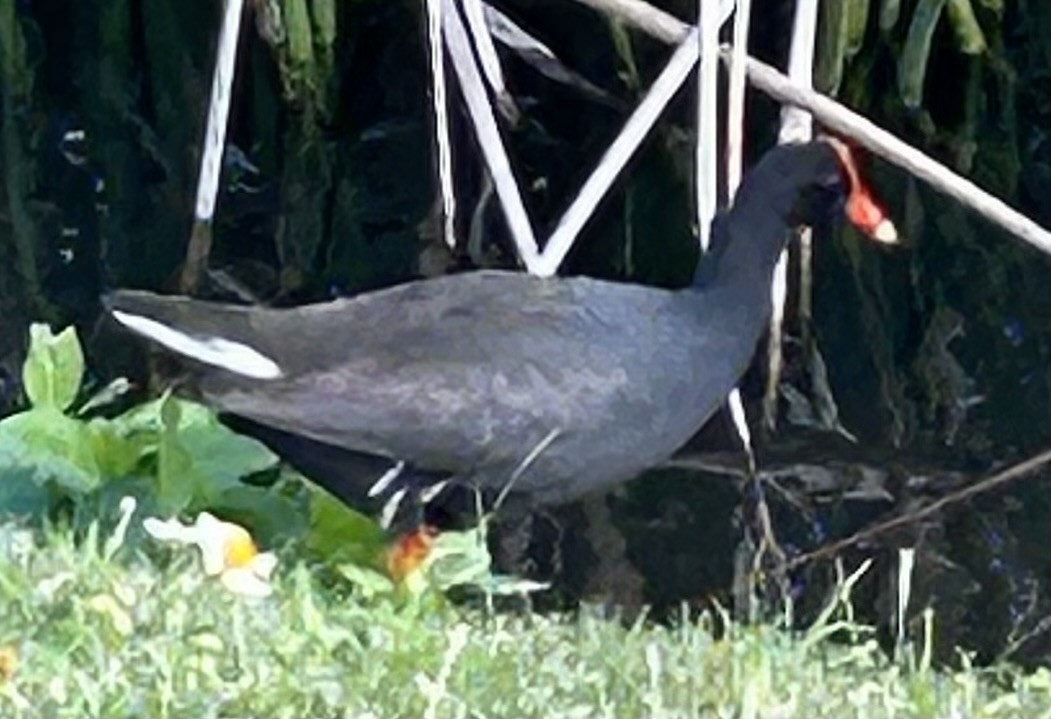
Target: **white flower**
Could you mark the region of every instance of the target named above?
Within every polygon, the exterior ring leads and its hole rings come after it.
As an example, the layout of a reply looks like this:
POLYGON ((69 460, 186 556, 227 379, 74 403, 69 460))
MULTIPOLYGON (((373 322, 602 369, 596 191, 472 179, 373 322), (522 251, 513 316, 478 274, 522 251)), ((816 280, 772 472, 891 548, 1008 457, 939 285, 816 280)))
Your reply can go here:
POLYGON ((142 522, 146 532, 158 540, 175 543, 196 545, 200 549, 204 573, 209 576, 219 576, 220 581, 228 590, 237 594, 254 597, 266 597, 272 592, 270 578, 278 561, 273 553, 259 551, 248 531, 239 525, 221 520, 206 512, 201 512, 193 525, 186 525, 174 518, 166 520, 147 518, 142 522))

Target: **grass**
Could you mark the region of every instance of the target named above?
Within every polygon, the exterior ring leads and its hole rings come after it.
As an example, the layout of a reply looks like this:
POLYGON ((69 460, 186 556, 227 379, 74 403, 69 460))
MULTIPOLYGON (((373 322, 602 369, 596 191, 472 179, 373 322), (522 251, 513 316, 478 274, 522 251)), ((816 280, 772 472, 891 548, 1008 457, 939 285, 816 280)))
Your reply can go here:
POLYGON ((490 617, 430 595, 409 599, 363 598, 353 591, 323 585, 310 567, 292 557, 283 556, 273 596, 262 601, 237 598, 200 572, 197 558, 187 550, 153 547, 132 532, 123 545, 92 537, 75 544, 67 531, 41 532, 0 524, 0 717, 286 716, 413 717, 699 717, 908 717, 1051 717, 1051 671, 1025 675, 1009 667, 948 672, 890 662, 863 629, 848 624, 837 632, 835 620, 806 634, 792 634, 770 626, 732 626, 725 639, 714 639, 709 620, 667 628, 642 621, 630 626, 586 609, 571 617, 509 612, 490 617))

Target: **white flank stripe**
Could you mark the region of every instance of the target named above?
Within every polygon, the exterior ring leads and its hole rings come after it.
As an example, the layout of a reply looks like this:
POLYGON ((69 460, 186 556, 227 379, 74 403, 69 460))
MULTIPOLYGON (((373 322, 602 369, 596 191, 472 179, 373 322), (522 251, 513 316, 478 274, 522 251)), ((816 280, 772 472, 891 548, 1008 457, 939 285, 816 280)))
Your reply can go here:
POLYGON ((381 528, 389 529, 396 513, 408 490, 405 486, 395 492, 385 504, 381 510, 380 521, 381 528))
POLYGON ((132 330, 149 338, 173 351, 210 365, 222 368, 240 375, 258 379, 276 379, 282 376, 281 368, 272 360, 248 345, 217 337, 197 337, 183 333, 154 320, 141 316, 113 310, 112 315, 119 322, 132 330))
POLYGON ((367 494, 368 497, 374 497, 386 491, 392 483, 402 472, 405 467, 405 461, 398 461, 395 466, 388 470, 372 485, 367 494))

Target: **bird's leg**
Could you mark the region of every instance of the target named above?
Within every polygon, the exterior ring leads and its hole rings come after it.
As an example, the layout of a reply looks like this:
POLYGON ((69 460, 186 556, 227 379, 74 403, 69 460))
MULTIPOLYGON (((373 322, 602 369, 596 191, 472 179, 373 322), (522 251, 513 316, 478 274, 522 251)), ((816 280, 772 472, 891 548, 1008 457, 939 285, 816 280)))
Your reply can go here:
POLYGON ((749 463, 742 505, 744 536, 736 551, 733 594, 737 615, 750 621, 757 617, 756 597, 758 593, 768 605, 775 601, 784 602, 789 596, 789 586, 786 569, 787 557, 776 538, 762 483, 753 464, 749 463))

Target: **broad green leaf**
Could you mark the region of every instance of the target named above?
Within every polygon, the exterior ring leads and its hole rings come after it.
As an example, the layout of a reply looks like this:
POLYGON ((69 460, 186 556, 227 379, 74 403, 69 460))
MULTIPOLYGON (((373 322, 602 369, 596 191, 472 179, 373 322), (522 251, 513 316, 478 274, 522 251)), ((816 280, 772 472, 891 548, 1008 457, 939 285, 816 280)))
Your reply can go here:
POLYGON ((111 420, 101 419, 94 419, 87 422, 82 422, 83 429, 87 433, 100 474, 108 480, 118 479, 134 472, 145 456, 156 449, 157 441, 156 436, 149 436, 143 433, 128 435, 122 432, 120 426, 111 420))
POLYGON ((161 398, 131 408, 112 420, 121 433, 128 435, 136 433, 160 433, 162 426, 160 411, 162 400, 161 398))
POLYGON ((84 492, 96 489, 104 478, 96 460, 91 435, 84 424, 61 413, 56 407, 40 406, 7 418, 0 423, 0 432, 11 444, 10 465, 33 468, 35 481, 42 485, 49 480, 70 491, 84 492))
POLYGON ((49 325, 36 323, 30 326, 30 346, 23 368, 23 382, 28 399, 34 407, 49 407, 64 411, 70 407, 78 395, 84 372, 84 359, 81 347, 74 327, 68 327, 57 335, 53 335, 49 325))
POLYGON ((312 488, 310 504, 310 525, 306 545, 311 552, 330 561, 347 561, 379 567, 384 551, 388 545, 388 536, 381 526, 372 519, 348 507, 324 490, 312 488))
MULTIPOLYGON (((85 497, 78 510, 85 518, 97 519, 101 516, 111 517, 114 522, 119 515, 119 505, 124 496, 131 496, 136 500, 137 506, 136 513, 138 517, 161 516, 162 512, 158 504, 156 479, 152 476, 145 476, 141 474, 133 474, 114 479, 105 483, 96 491, 85 497)), ((134 527, 133 532, 145 531, 139 525, 134 527)))
POLYGON ((240 479, 273 466, 278 462, 277 456, 256 440, 237 434, 221 423, 209 408, 167 394, 157 400, 133 409, 113 421, 124 437, 157 437, 158 480, 161 504, 170 512, 180 511, 191 504, 206 506, 217 502, 226 490, 240 486, 240 479))
POLYGON ((459 532, 446 532, 439 535, 433 546, 427 570, 427 580, 430 585, 442 591, 457 586, 470 586, 493 595, 512 595, 529 593, 547 589, 549 585, 506 575, 493 574, 491 556, 488 550, 486 522, 482 521, 475 529, 459 532))
POLYGON ((42 517, 46 512, 50 503, 50 496, 44 485, 36 480, 34 467, 11 463, 11 457, 0 448, 0 521, 16 516, 42 517))
POLYGON ((185 509, 192 501, 196 483, 193 474, 193 458, 179 440, 179 426, 181 419, 181 408, 179 402, 168 393, 161 400, 158 408, 162 426, 157 450, 158 460, 158 501, 161 511, 166 514, 176 514, 185 509))
POLYGON ((160 432, 165 425, 165 420, 179 431, 189 426, 207 423, 214 418, 213 412, 205 406, 173 396, 169 391, 157 399, 132 408, 113 420, 120 424, 122 431, 129 433, 136 432, 160 432))
POLYGON ((307 508, 304 503, 283 494, 273 488, 260 487, 241 483, 237 486, 226 489, 208 508, 229 520, 251 528, 252 534, 261 545, 271 546, 281 540, 302 536, 308 528, 307 508))
POLYGON ((182 427, 177 433, 179 442, 192 458, 194 472, 204 483, 202 488, 213 497, 231 487, 239 486, 241 478, 267 469, 277 464, 278 459, 266 446, 251 438, 234 433, 210 415, 206 422, 182 427))

